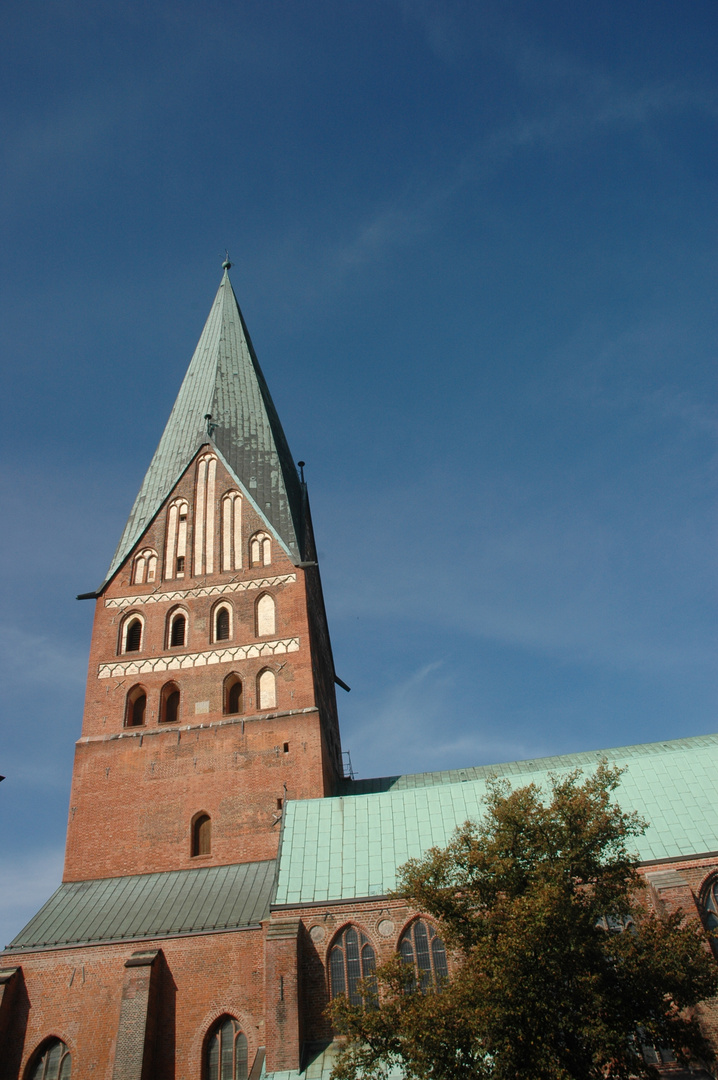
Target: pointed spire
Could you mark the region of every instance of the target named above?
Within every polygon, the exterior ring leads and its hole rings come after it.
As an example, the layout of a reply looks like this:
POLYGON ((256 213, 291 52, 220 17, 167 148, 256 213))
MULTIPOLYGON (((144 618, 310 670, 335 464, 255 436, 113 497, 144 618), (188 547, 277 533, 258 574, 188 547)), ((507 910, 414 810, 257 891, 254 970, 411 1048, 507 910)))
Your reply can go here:
POLYGON ((109 570, 106 581, 114 575, 150 523, 201 446, 211 439, 232 474, 273 528, 293 558, 301 560, 301 493, 299 477, 227 272, 231 265, 227 252, 222 281, 163 434, 138 495, 109 570))

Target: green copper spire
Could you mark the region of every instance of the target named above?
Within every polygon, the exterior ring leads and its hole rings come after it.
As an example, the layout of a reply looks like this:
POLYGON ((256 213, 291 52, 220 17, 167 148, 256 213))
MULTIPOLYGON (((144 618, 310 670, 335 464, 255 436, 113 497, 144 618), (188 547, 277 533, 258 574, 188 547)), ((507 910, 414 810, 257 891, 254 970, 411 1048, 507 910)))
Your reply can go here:
POLYGON ((296 561, 301 560, 301 488, 289 447, 258 361, 227 272, 231 264, 226 256, 222 281, 161 439, 141 487, 108 572, 106 582, 115 574, 157 513, 198 450, 204 444, 212 443, 238 482, 296 561))

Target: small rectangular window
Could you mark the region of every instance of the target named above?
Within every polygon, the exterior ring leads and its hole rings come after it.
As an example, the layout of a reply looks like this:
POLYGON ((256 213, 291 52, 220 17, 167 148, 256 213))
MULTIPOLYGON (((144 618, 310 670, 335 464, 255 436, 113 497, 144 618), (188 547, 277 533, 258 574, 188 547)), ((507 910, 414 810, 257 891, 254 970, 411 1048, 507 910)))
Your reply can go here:
POLYGON ((282 810, 283 801, 282 798, 278 798, 277 801, 277 810, 282 810))
POLYGON ((283 752, 288 754, 289 750, 289 743, 285 742, 283 746, 283 752))
POLYGON ((185 557, 180 555, 177 559, 176 569, 178 574, 179 573, 183 572, 185 567, 185 557))

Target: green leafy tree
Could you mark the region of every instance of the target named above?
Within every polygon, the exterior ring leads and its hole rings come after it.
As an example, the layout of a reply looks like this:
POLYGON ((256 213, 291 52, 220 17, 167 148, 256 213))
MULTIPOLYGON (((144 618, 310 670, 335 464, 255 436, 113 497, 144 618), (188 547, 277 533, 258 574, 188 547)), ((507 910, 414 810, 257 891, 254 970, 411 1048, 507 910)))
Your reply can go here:
POLYGON ((483 821, 464 824, 444 850, 434 849, 400 869, 398 893, 416 909, 434 917, 452 957, 450 978, 438 989, 417 990, 411 970, 397 956, 363 984, 364 1008, 337 997, 330 1007, 335 1028, 349 1040, 333 1072, 334 1080, 380 1080, 398 1065, 408 1079, 442 1080, 602 1080, 657 1075, 641 1054, 642 1046, 671 1047, 679 1061, 712 1061, 713 1055, 691 1010, 718 989, 718 970, 697 920, 685 920, 680 913, 660 919, 643 902, 643 889, 629 845, 647 826, 636 814, 623 813, 613 797, 622 771, 603 764, 587 779, 578 772, 554 779, 548 802, 535 784, 512 791, 504 781, 490 784, 483 821))

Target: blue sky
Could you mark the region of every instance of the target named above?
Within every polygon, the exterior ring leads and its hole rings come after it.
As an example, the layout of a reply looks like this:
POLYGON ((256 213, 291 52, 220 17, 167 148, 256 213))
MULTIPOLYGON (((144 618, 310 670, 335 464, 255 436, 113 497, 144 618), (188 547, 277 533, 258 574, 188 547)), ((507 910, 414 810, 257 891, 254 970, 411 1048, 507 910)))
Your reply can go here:
POLYGON ((101 582, 219 283, 225 247, 231 251, 234 285, 296 458, 306 461, 338 673, 353 689, 340 697, 344 741, 359 776, 435 769, 705 733, 716 725, 716 307, 718 152, 718 12, 713 2, 442 0, 134 2, 5 0, 0 48, 0 255, 3 370, 2 668, 0 937, 6 942, 59 881, 74 741, 79 733, 93 605, 73 599, 101 582))

